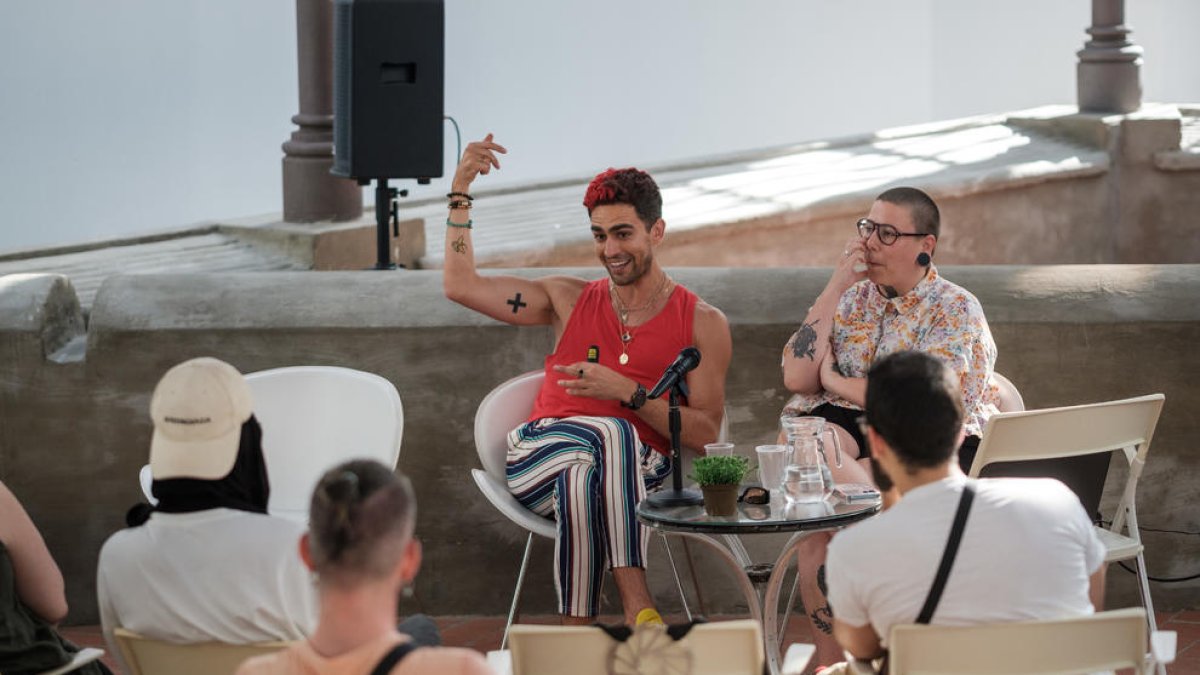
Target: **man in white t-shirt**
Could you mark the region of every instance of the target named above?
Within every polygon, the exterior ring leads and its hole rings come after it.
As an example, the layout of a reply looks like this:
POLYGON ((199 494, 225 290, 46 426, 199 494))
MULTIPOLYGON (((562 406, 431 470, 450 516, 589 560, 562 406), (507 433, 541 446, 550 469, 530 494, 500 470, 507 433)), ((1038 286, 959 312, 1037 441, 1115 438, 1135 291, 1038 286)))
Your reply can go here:
MULTIPOLYGON (((838 533, 830 544, 825 571, 835 639, 855 659, 881 657, 892 625, 914 623, 925 602, 943 554, 961 496, 968 481, 956 463, 955 450, 962 441, 963 411, 956 377, 939 360, 923 353, 909 351, 893 354, 875 363, 868 375, 863 431, 878 467, 892 479, 902 496, 896 505, 877 516, 838 533)), ((1003 479, 971 480, 975 492, 953 566, 930 622, 941 626, 1070 617, 1089 614, 1102 605, 1104 549, 1076 495, 1056 479, 1003 479)))

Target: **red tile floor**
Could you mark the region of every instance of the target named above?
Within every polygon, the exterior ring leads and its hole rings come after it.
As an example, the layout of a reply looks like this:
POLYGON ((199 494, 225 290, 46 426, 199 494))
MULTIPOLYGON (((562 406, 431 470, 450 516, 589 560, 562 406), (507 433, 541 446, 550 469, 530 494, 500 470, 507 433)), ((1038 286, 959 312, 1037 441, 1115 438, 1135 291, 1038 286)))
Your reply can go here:
MULTIPOLYGON (((492 616, 445 616, 434 618, 440 628, 444 645, 468 647, 484 652, 498 648, 503 633, 505 618, 492 616)), ((1166 669, 1173 675, 1200 675, 1200 612, 1195 611, 1157 613, 1159 629, 1176 631, 1178 635, 1176 662, 1166 669)), ((63 628, 62 632, 67 638, 82 646, 105 647, 98 625, 63 628)), ((790 621, 785 644, 811 641, 810 625, 804 621, 790 621)), ((557 623, 556 616, 522 616, 523 623, 557 623)), ((613 623, 620 619, 616 616, 602 617, 602 621, 613 623)), ((115 672, 116 666, 109 654, 104 659, 115 672)), ((682 621, 684 617, 666 617, 669 622, 682 621)), ((718 618, 743 618, 739 617, 713 617, 718 618)))

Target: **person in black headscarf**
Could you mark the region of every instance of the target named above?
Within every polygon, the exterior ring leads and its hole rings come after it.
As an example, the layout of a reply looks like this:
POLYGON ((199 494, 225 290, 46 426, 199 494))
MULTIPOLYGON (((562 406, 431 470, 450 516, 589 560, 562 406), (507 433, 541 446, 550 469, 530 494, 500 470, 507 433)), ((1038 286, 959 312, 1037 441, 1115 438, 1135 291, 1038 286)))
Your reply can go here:
POLYGON ((213 641, 233 643, 302 639, 315 628, 317 616, 316 588, 298 553, 298 543, 305 530, 303 524, 267 515, 269 484, 262 449, 262 432, 253 414, 250 390, 241 374, 228 364, 213 358, 195 358, 171 368, 157 385, 150 405, 154 429, 150 453, 154 507, 135 507, 126 518, 130 527, 111 536, 101 551, 97 574, 98 598, 103 632, 113 654, 120 656, 113 639, 113 628, 121 627, 152 638, 182 643, 213 641))

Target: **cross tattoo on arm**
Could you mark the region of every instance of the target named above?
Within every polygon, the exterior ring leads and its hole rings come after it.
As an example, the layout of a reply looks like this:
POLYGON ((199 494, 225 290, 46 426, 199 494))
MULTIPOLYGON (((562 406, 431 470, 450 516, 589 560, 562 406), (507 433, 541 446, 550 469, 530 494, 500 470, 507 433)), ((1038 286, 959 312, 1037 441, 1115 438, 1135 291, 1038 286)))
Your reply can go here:
POLYGON ((528 303, 521 301, 522 294, 519 292, 515 294, 515 298, 507 300, 506 303, 512 305, 512 313, 516 314, 520 308, 528 306, 528 303))

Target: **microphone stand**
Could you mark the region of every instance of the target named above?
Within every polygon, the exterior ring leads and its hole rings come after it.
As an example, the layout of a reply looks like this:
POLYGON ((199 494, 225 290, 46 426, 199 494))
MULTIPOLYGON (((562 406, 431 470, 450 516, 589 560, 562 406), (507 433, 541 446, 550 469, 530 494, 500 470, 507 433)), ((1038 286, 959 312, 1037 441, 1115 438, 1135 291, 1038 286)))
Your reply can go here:
POLYGON ((687 490, 682 487, 682 457, 680 436, 681 430, 681 415, 679 405, 679 399, 688 395, 685 378, 680 376, 669 390, 669 426, 672 456, 673 488, 660 490, 647 496, 645 500, 655 507, 686 506, 702 504, 703 498, 697 490, 687 490))

